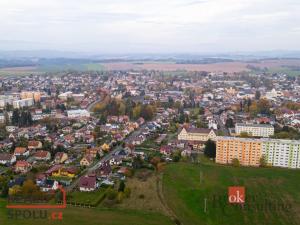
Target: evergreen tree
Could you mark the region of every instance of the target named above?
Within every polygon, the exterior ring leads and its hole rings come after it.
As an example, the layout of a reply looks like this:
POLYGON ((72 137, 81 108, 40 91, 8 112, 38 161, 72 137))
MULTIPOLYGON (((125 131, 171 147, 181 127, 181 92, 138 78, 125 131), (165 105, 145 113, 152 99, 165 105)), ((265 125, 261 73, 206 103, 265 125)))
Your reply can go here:
POLYGON ((209 139, 205 144, 204 153, 207 157, 211 158, 215 158, 216 156, 216 146, 215 142, 209 139))
POLYGON ((19 124, 20 116, 19 111, 20 110, 17 109, 13 110, 12 119, 12 123, 14 126, 18 126, 19 124))
POLYGON ((122 180, 119 185, 118 191, 120 192, 124 192, 125 188, 125 182, 122 180))
POLYGON ((260 99, 261 95, 260 91, 258 89, 255 94, 255 99, 258 100, 260 99))

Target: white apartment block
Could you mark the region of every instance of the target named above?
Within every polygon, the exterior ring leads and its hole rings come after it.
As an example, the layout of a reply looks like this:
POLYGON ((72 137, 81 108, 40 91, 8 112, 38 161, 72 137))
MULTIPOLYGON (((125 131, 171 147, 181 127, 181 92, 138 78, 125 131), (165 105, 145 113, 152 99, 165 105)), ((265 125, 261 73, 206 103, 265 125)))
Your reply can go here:
POLYGON ((244 132, 246 132, 250 135, 256 137, 269 137, 273 135, 274 135, 274 128, 272 125, 266 124, 249 124, 237 123, 235 126, 235 131, 237 135, 239 135, 244 132))
POLYGON ((12 105, 14 100, 14 97, 11 95, 0 95, 0 108, 5 108, 5 106, 9 104, 10 105, 12 105))
POLYGON ((264 156, 268 164, 277 167, 296 168, 300 168, 300 141, 291 140, 277 139, 261 139, 263 143, 262 146, 262 153, 264 156))
POLYGON ((90 117, 90 113, 86 110, 79 109, 77 110, 68 110, 67 113, 68 118, 73 118, 86 117, 90 117))
POLYGON ((32 98, 26 98, 28 99, 17 100, 13 101, 13 108, 15 109, 19 109, 25 107, 29 107, 34 105, 34 99, 32 98))
POLYGON ((273 139, 267 138, 259 138, 261 139, 251 138, 227 137, 220 136, 216 138, 216 162, 222 164, 230 164, 233 158, 239 159, 241 165, 248 166, 259 166, 259 161, 263 156, 267 164, 267 165, 276 167, 291 168, 300 168, 300 140, 273 139))
POLYGON ((0 124, 5 123, 5 115, 2 113, 0 113, 0 124))

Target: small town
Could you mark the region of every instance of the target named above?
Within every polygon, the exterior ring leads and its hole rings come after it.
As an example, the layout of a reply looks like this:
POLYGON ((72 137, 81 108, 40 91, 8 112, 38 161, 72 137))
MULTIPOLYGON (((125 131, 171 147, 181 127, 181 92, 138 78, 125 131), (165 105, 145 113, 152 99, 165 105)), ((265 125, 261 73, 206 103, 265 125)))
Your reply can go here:
POLYGON ((150 171, 159 171, 166 163, 184 161, 197 162, 204 156, 212 159, 216 158, 215 163, 238 166, 300 168, 300 80, 283 74, 273 74, 272 79, 265 78, 263 74, 240 75, 214 74, 204 72, 164 77, 158 72, 124 72, 118 71, 99 74, 53 74, 45 76, 27 76, 20 78, 9 77, 1 79, 0 113, 1 127, 1 141, 0 166, 2 196, 16 195, 27 189, 39 192, 55 192, 61 184, 67 189, 71 204, 95 206, 107 196, 115 196, 119 202, 133 191, 125 184, 136 171, 142 170, 145 176, 150 171), (82 192, 103 193, 96 202, 84 199, 82 192), (116 187, 123 192, 119 196, 116 187))

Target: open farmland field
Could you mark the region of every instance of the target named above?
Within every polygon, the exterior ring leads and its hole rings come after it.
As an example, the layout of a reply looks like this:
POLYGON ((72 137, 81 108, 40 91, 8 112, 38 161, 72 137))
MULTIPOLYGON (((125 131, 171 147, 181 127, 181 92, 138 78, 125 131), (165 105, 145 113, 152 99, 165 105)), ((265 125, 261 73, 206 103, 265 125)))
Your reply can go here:
POLYGON ((1 68, 0 71, 0 76, 7 75, 22 75, 37 74, 42 72, 38 70, 37 67, 29 66, 25 66, 23 67, 11 67, 1 68))
POLYGON ((163 179, 163 193, 168 204, 183 224, 204 225, 218 225, 222 224, 239 225, 292 225, 300 224, 300 172, 297 170, 291 170, 275 168, 236 168, 228 166, 221 166, 213 164, 193 164, 182 163, 178 164, 171 164, 166 167, 163 179), (246 189, 246 202, 244 207, 229 204, 227 198, 228 186, 244 186, 246 189), (207 202, 205 211, 205 198, 207 202))
POLYGON ((226 72, 231 73, 236 72, 247 71, 248 69, 246 68, 247 64, 246 63, 234 62, 223 63, 205 64, 187 64, 165 63, 145 63, 141 64, 127 63, 119 62, 121 63, 103 63, 104 68, 107 70, 149 70, 172 71, 180 70, 193 71, 198 71, 221 72, 226 72))
POLYGON ((101 71, 105 68, 100 64, 96 63, 82 64, 78 63, 80 64, 73 64, 53 65, 36 66, 36 67, 31 66, 17 67, 13 67, 1 68, 0 71, 0 76, 9 75, 16 75, 20 76, 22 75, 39 74, 43 74, 46 72, 55 72, 71 70, 84 71, 101 71))
POLYGON ((202 64, 178 64, 174 62, 153 62, 149 61, 145 62, 122 62, 100 63, 89 63, 67 64, 58 64, 38 66, 0 68, 0 75, 17 75, 40 74, 47 72, 56 72, 69 70, 88 71, 118 70, 134 70, 138 71, 143 70, 156 70, 168 72, 183 71, 197 71, 220 72, 232 73, 246 71, 251 71, 251 67, 262 69, 267 68, 270 73, 285 73, 289 75, 300 75, 300 59, 272 59, 268 60, 257 60, 246 62, 241 61, 231 62, 226 62, 202 64))
POLYGON ((156 63, 153 62, 149 63, 147 62, 141 63, 123 62, 105 63, 102 64, 105 70, 149 70, 172 71, 184 70, 188 71, 197 71, 220 72, 226 72, 230 73, 246 71, 251 71, 248 67, 250 65, 251 66, 258 67, 262 69, 267 68, 271 71, 275 69, 277 72, 279 67, 280 68, 279 72, 283 72, 289 69, 287 67, 300 67, 300 59, 277 59, 273 60, 268 60, 244 62, 224 62, 220 63, 200 64, 178 64, 169 62, 167 63, 158 62, 156 63))

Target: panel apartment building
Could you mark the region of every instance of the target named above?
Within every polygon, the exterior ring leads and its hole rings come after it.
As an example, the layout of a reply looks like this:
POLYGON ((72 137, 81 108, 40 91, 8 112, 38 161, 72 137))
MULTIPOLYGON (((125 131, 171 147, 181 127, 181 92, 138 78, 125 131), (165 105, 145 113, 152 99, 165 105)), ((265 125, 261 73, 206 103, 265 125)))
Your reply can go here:
POLYGON ((246 166, 259 166, 260 159, 262 156, 262 146, 261 148, 262 142, 258 139, 244 138, 226 137, 216 137, 216 162, 222 164, 231 164, 233 159, 238 159, 241 165, 246 166))
POLYGON ((274 128, 272 125, 266 124, 249 124, 237 123, 235 126, 235 131, 237 135, 239 135, 244 132, 245 132, 252 136, 259 137, 269 137, 273 135, 274 135, 274 128))
POLYGON ((222 164, 231 164, 233 159, 237 158, 242 166, 259 166, 261 157, 264 157, 268 165, 277 167, 294 168, 300 168, 300 141, 279 139, 275 139, 263 138, 259 139, 249 138, 225 137, 217 137, 216 142, 216 162, 222 164))

